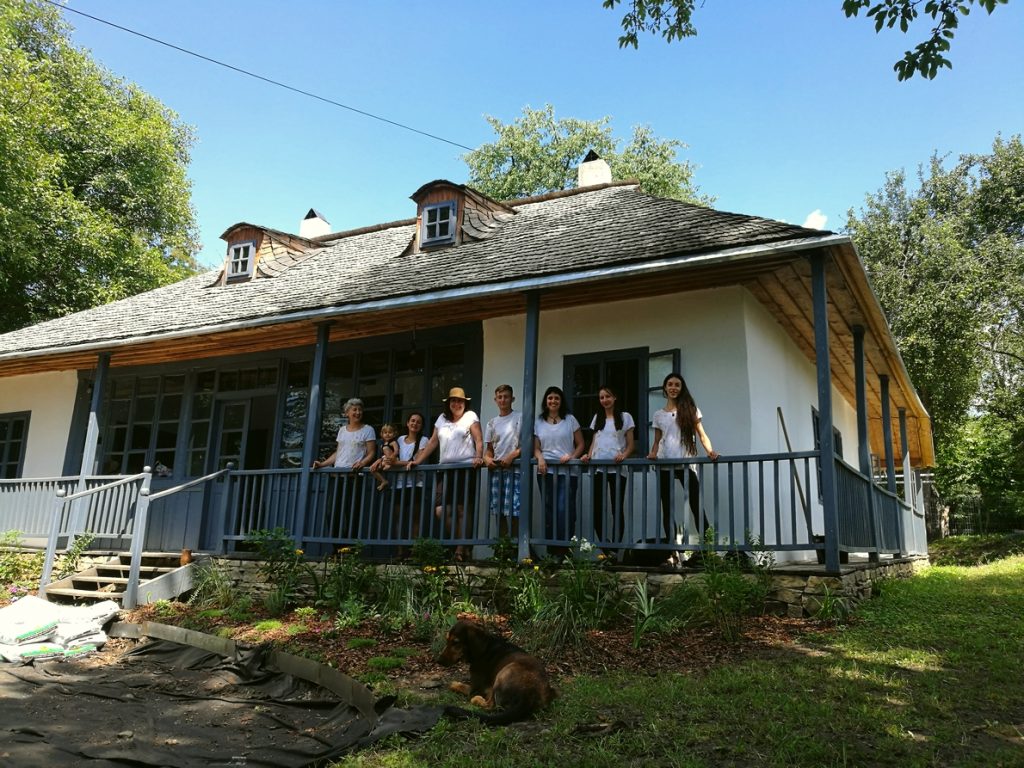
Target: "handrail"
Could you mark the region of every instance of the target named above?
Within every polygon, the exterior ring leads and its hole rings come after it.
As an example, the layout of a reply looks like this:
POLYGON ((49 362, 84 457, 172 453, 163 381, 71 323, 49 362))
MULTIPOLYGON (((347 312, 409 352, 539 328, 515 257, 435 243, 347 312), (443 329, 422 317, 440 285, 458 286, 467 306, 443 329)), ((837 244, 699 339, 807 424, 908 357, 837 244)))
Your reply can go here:
MULTIPOLYGON (((40 581, 39 594, 45 595, 46 588, 49 584, 55 560, 57 542, 60 535, 60 520, 63 508, 67 503, 90 495, 108 491, 112 488, 142 480, 144 487, 148 487, 147 479, 151 477, 150 467, 146 466, 142 473, 121 478, 112 482, 79 491, 72 494, 67 494, 66 489, 61 488, 56 491, 56 501, 40 581)), ((70 547, 78 533, 73 527, 68 532, 68 546, 70 547)), ((133 530, 133 545, 137 532, 133 530)))
POLYGON ((146 471, 134 475, 123 477, 115 481, 98 486, 73 493, 68 496, 65 489, 58 489, 56 492, 57 497, 63 500, 64 503, 85 497, 100 492, 107 491, 112 488, 127 484, 144 478, 147 473, 146 471))
POLYGON ((234 467, 233 463, 229 463, 224 469, 209 474, 186 482, 182 484, 154 493, 150 494, 149 498, 151 502, 159 499, 164 498, 189 488, 218 478, 232 471, 234 467))

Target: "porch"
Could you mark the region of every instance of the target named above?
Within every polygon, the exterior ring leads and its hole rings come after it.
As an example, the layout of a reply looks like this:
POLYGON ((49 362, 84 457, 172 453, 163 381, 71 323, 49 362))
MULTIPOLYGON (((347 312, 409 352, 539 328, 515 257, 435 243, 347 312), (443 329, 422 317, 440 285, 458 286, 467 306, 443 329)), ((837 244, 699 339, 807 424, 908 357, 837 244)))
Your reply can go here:
MULTIPOLYGON (((556 468, 556 481, 566 484, 568 505, 565 527, 552 526, 532 463, 516 474, 523 502, 517 542, 520 561, 586 540, 614 561, 630 566, 662 565, 672 553, 708 549, 768 554, 781 568, 813 563, 816 573, 838 576, 850 555, 872 562, 927 554, 923 500, 916 473, 905 488, 883 479, 884 486, 834 456, 831 464, 838 482, 832 535, 825 520, 826 508, 818 494, 820 451, 693 459, 683 464, 634 458, 621 464, 572 462, 556 468), (658 474, 671 510, 673 531, 665 532, 658 474), (606 476, 614 472, 623 486, 621 502, 606 491, 606 476), (689 494, 696 495, 701 516, 691 515, 689 494)), ((0 520, 31 544, 47 544, 47 566, 51 566, 56 552, 86 531, 95 538, 92 546, 127 551, 190 549, 229 557, 247 550, 246 540, 254 530, 283 529, 308 556, 320 557, 357 543, 371 560, 392 561, 421 537, 471 549, 473 560, 485 560, 500 539, 502 517, 489 510, 490 471, 457 465, 425 465, 407 477, 411 484, 400 488, 398 473, 391 473, 391 484, 381 492, 370 474, 308 469, 236 470, 231 468, 163 489, 150 471, 127 477, 89 477, 78 492, 78 477, 0 481, 0 520), (439 516, 437 501, 446 482, 453 502, 439 516), (461 528, 451 513, 456 504, 465 508, 461 528)))

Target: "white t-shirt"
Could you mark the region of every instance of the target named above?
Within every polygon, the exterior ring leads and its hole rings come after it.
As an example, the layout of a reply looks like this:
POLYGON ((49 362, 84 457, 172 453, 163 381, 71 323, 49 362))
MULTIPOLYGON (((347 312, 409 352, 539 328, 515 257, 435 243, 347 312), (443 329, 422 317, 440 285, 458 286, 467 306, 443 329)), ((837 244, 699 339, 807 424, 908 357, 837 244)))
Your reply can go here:
MULTIPOLYGON (((686 456, 697 456, 696 451, 686 451, 681 439, 681 434, 676 419, 676 411, 667 411, 661 408, 653 416, 653 426, 661 431, 662 435, 657 454, 657 458, 664 459, 682 458, 686 456)), ((698 424, 702 419, 701 410, 696 408, 696 420, 698 424)))
MULTIPOLYGON (((616 431, 614 418, 607 418, 602 430, 594 432, 594 440, 591 458, 601 460, 613 460, 618 453, 625 451, 627 443, 627 433, 636 426, 633 417, 627 412, 622 412, 622 429, 616 431)), ((590 424, 590 429, 596 429, 597 416, 595 415, 590 424)))
MULTIPOLYGON (((403 467, 396 467, 394 473, 396 479, 395 484, 396 488, 419 486, 423 484, 422 472, 414 471, 408 471, 403 467)), ((427 440, 421 435, 415 443, 406 443, 406 436, 398 437, 398 460, 405 462, 412 460, 418 451, 427 440)))
POLYGON ((435 423, 435 433, 438 437, 440 450, 439 463, 443 464, 470 461, 476 457, 476 450, 471 431, 472 424, 480 423, 476 412, 466 410, 458 421, 450 421, 444 414, 440 415, 435 423))
POLYGON ((338 446, 335 456, 334 466, 340 468, 350 468, 357 462, 363 459, 366 454, 366 443, 376 441, 375 432, 372 426, 366 425, 355 431, 349 431, 346 426, 342 426, 339 430, 337 437, 338 446))
MULTIPOLYGON (((570 414, 556 424, 551 424, 544 418, 537 418, 535 425, 535 434, 540 443, 542 454, 545 460, 549 465, 559 463, 562 456, 573 453, 575 449, 574 440, 574 433, 580 429, 580 424, 573 415, 570 414)), ((549 466, 547 472, 553 474, 554 468, 549 466)))
POLYGON ((513 411, 504 416, 496 416, 489 420, 486 429, 484 438, 485 444, 492 445, 495 460, 499 460, 509 455, 519 447, 522 418, 521 413, 513 411))

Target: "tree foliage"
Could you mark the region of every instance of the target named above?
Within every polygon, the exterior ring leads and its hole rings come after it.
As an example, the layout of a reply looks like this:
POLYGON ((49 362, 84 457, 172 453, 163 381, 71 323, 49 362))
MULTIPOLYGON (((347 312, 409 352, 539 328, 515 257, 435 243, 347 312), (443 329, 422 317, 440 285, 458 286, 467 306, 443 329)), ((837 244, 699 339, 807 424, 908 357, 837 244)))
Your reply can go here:
POLYGON ((194 220, 186 171, 192 137, 189 129, 159 102, 98 66, 86 53, 73 47, 57 8, 35 0, 0 0, 0 305, 0 333, 120 298, 174 281, 194 271, 194 220))
POLYGON ((556 118, 552 105, 536 110, 524 106, 522 116, 507 125, 492 116, 485 117, 497 136, 494 142, 484 144, 463 156, 469 170, 469 185, 496 199, 505 200, 576 187, 577 168, 591 149, 609 163, 614 179, 637 179, 646 192, 654 195, 707 205, 712 200, 700 194, 692 179, 695 170, 690 163, 677 161, 677 152, 687 146, 679 140, 657 138, 648 126, 635 126, 630 143, 620 149, 620 141, 614 137, 608 116, 592 121, 569 118, 556 118))
MULTIPOLYGON (((907 80, 916 74, 933 79, 941 68, 952 68, 952 63, 945 55, 949 50, 962 16, 967 16, 975 5, 991 14, 997 5, 1006 4, 1009 0, 927 0, 924 4, 923 15, 929 17, 934 25, 929 36, 910 50, 893 66, 899 80, 907 80)), ((695 0, 630 0, 627 11, 622 20, 623 33, 619 38, 619 47, 638 47, 640 33, 647 32, 663 36, 669 42, 698 34, 691 18, 695 8, 695 0)), ((897 26, 906 34, 922 14, 919 8, 923 0, 843 0, 843 11, 848 18, 859 16, 862 10, 866 17, 874 21, 876 32, 897 26)), ((602 0, 604 9, 614 9, 623 0, 602 0)))
POLYGON ((918 189, 909 190, 903 172, 890 173, 882 190, 868 197, 859 215, 850 210, 847 225, 873 282, 909 372, 933 418, 940 461, 939 475, 947 492, 963 493, 969 487, 992 501, 1021 491, 1024 480, 1024 249, 1024 146, 1019 135, 1007 140, 997 137, 990 153, 962 155, 950 168, 936 155, 918 173, 918 189))

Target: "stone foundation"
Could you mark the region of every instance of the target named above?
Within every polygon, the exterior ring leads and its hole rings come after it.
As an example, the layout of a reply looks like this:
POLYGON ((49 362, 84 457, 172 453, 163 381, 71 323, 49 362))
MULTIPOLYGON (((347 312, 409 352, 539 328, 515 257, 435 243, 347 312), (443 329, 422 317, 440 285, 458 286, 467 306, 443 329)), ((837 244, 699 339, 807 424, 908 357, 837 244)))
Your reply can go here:
MULTIPOLYGON (((907 558, 873 563, 867 562, 843 565, 841 575, 826 575, 820 566, 781 567, 773 570, 766 610, 770 613, 797 618, 816 615, 825 597, 842 598, 850 609, 871 596, 875 585, 889 579, 909 577, 928 564, 927 558, 907 558)), ((276 585, 266 582, 259 572, 259 562, 253 559, 217 557, 212 561, 225 572, 236 590, 259 601, 275 590, 276 585)), ((635 582, 646 582, 649 595, 663 594, 686 581, 703 578, 703 573, 697 570, 676 572, 616 570, 609 571, 618 578, 622 590, 631 591, 635 582)), ((464 576, 472 582, 474 595, 481 598, 491 596, 498 569, 488 565, 467 565, 462 567, 464 576)), ((376 565, 377 570, 398 569, 418 570, 417 566, 395 565, 376 565)), ((312 598, 312 585, 308 586, 308 596, 312 598)), ((552 576, 551 587, 557 583, 552 576)))

